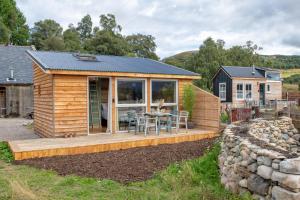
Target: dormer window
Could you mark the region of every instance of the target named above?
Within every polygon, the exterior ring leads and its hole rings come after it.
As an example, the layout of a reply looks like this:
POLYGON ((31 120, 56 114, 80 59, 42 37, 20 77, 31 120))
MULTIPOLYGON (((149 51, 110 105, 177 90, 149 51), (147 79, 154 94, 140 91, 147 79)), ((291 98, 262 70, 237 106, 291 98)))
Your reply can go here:
POLYGON ((8 83, 9 82, 12 81, 16 81, 15 77, 14 76, 14 70, 12 69, 10 69, 10 77, 7 78, 8 83))

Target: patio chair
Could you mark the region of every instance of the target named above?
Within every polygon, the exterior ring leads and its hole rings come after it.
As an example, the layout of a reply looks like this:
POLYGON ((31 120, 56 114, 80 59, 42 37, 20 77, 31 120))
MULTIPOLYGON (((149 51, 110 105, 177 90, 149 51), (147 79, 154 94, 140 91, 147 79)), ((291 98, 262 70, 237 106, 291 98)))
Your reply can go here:
POLYGON ((129 111, 127 112, 128 128, 128 132, 130 132, 130 129, 131 131, 133 127, 134 129, 132 130, 135 130, 136 132, 137 126, 137 115, 136 111, 132 110, 134 111, 129 111))
POLYGON ((148 133, 150 128, 154 128, 157 135, 158 133, 158 129, 157 124, 158 122, 157 117, 149 117, 145 116, 144 120, 145 119, 144 131, 145 135, 145 137, 148 133))
POLYGON ((170 132, 171 133, 172 133, 172 129, 175 129, 175 133, 178 133, 179 125, 179 120, 178 111, 175 111, 171 112, 171 115, 169 119, 168 125, 168 129, 170 132))
POLYGON ((140 130, 144 131, 145 128, 146 118, 144 115, 145 114, 137 114, 137 123, 135 131, 135 133, 140 132, 142 131, 140 130))
POLYGON ((178 128, 180 128, 180 125, 185 125, 186 133, 188 128, 187 124, 188 120, 189 112, 185 111, 180 111, 178 119, 178 128))

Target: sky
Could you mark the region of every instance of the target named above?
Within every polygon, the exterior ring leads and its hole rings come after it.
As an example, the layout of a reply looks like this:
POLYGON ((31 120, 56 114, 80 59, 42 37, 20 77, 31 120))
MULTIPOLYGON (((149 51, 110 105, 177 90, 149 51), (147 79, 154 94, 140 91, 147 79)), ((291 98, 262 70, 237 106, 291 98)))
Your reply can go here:
POLYGON ((204 40, 208 37, 215 39, 222 39, 226 42, 225 47, 229 48, 234 45, 242 45, 249 40, 264 48, 258 53, 270 55, 274 54, 295 55, 300 55, 300 0, 171 0, 79 0, 16 0, 17 5, 24 14, 30 27, 34 26, 34 22, 45 19, 53 19, 59 23, 66 29, 71 22, 75 25, 87 14, 91 15, 94 26, 99 26, 99 15, 104 14, 111 13, 115 15, 118 23, 123 27, 122 34, 126 35, 139 33, 153 35, 156 39, 157 49, 156 53, 162 58, 176 54, 185 51, 198 49, 204 40))

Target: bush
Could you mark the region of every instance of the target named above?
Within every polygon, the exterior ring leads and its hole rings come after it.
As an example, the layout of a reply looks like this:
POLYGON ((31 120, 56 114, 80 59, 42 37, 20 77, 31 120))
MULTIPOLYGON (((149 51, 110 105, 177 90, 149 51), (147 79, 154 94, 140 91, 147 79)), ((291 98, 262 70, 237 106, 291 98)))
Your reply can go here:
POLYGON ((229 116, 226 112, 222 112, 220 118, 221 122, 224 123, 229 123, 229 116))
POLYGON ((184 110, 188 111, 189 113, 189 119, 193 118, 192 117, 193 109, 195 101, 195 94, 194 89, 192 85, 186 85, 184 86, 183 99, 183 106, 184 110))
POLYGON ((9 162, 13 161, 13 156, 11 151, 7 142, 0 142, 0 160, 4 160, 5 162, 9 162))

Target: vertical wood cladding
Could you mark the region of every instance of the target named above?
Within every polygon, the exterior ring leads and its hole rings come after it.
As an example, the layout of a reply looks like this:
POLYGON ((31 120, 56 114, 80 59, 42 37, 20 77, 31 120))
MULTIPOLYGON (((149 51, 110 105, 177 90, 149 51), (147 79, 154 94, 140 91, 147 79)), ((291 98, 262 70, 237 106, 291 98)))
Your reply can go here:
POLYGON ((214 77, 213 82, 213 93, 215 96, 219 96, 219 83, 226 83, 226 100, 221 102, 232 102, 232 79, 225 73, 223 69, 219 70, 218 74, 214 77))
POLYGON ((36 133, 42 136, 47 137, 53 137, 54 128, 53 111, 53 80, 52 75, 47 74, 43 72, 41 68, 35 63, 33 63, 33 69, 34 77, 33 81, 34 87, 34 113, 35 117, 34 122, 34 129, 36 133))
POLYGON ((87 76, 65 75, 53 75, 54 83, 53 89, 54 93, 54 136, 58 137, 71 134, 75 136, 80 135, 88 135, 88 107, 87 80, 87 76))

